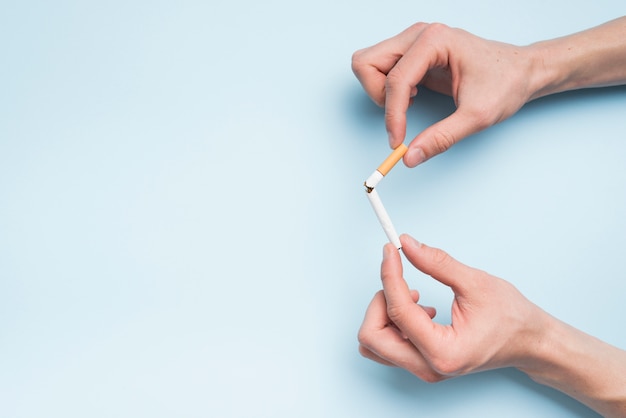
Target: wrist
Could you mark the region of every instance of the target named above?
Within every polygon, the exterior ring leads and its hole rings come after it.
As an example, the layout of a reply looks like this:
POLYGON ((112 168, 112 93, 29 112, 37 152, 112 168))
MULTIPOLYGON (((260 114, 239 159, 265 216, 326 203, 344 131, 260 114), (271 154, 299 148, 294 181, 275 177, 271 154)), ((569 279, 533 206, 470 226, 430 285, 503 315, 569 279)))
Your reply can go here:
POLYGON ((535 336, 534 340, 530 345, 523 362, 517 368, 527 374, 530 378, 539 383, 553 387, 558 386, 562 376, 563 372, 567 370, 564 359, 572 354, 567 351, 577 350, 577 344, 573 340, 569 326, 546 314, 546 318, 541 325, 541 332, 535 336))
POLYGON ((573 73, 572 57, 562 53, 562 47, 555 41, 543 41, 525 47, 531 62, 530 80, 531 92, 531 100, 552 94, 569 90, 576 88, 573 73))
POLYGON ((626 23, 626 16, 588 30, 563 37, 535 43, 525 47, 532 63, 532 70, 530 74, 533 93, 531 99, 537 98, 551 94, 575 89, 616 85, 626 83, 626 23))
POLYGON ((542 333, 538 335, 525 360, 518 368, 536 382, 556 389, 576 399, 606 416, 622 416, 626 411, 626 352, 606 343, 546 314, 542 333))

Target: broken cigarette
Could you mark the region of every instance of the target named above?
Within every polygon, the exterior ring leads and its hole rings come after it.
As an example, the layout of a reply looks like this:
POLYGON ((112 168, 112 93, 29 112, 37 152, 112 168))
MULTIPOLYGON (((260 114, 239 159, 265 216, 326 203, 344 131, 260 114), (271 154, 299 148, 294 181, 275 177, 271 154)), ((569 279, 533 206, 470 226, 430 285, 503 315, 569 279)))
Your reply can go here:
POLYGON ((392 244, 401 250, 401 243, 389 216, 385 209, 377 192, 374 188, 402 157, 406 153, 407 149, 406 145, 402 144, 392 152, 364 183, 366 194, 387 237, 392 244))
POLYGON ((368 192, 369 193, 403 156, 406 152, 408 148, 405 144, 401 144, 401 145, 394 149, 392 152, 368 178, 364 184, 368 192))
POLYGON ((371 192, 366 193, 368 198, 385 233, 390 242, 397 248, 400 250, 401 248, 401 244, 397 233, 394 227, 388 214, 385 209, 379 196, 376 190, 372 189, 371 192))

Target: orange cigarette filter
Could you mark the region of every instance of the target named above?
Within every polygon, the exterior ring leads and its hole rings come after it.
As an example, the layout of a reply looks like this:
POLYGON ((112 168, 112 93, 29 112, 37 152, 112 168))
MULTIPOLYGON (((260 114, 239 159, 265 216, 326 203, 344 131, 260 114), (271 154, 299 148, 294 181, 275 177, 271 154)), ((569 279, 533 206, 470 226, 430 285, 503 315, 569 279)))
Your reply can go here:
POLYGON ((401 144, 396 148, 393 151, 381 164, 377 169, 384 177, 395 165, 403 156, 406 152, 408 148, 405 144, 401 144))

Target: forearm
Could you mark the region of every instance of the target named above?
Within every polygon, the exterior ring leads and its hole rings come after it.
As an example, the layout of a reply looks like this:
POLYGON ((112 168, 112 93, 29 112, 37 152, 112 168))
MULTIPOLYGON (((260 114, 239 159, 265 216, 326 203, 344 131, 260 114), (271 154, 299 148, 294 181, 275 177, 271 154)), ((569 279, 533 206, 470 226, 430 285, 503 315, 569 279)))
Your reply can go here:
POLYGON ((555 93, 582 88, 617 85, 626 83, 626 15, 596 27, 564 37, 532 44, 526 48, 533 60, 536 68, 534 74, 535 94, 530 98, 532 99, 555 93))
POLYGON ((585 404, 607 417, 626 417, 626 352, 597 339, 550 316, 546 322, 545 333, 535 342, 530 361, 519 369, 528 374, 533 380, 561 391, 585 404))

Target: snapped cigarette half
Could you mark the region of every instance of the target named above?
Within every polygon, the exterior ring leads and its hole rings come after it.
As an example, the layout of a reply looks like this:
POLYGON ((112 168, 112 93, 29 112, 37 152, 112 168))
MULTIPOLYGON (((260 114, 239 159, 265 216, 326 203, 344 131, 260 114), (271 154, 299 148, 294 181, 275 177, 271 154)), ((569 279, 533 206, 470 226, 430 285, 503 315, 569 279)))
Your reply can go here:
POLYGON ((401 145, 394 149, 391 154, 387 157, 365 182, 364 184, 367 192, 370 193, 374 188, 380 181, 393 167, 403 156, 406 152, 408 148, 405 144, 401 144, 401 145))
POLYGON ((396 248, 401 249, 401 244, 397 233, 392 223, 390 218, 383 205, 379 195, 375 189, 373 189, 366 194, 386 235, 389 240, 396 248))

